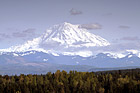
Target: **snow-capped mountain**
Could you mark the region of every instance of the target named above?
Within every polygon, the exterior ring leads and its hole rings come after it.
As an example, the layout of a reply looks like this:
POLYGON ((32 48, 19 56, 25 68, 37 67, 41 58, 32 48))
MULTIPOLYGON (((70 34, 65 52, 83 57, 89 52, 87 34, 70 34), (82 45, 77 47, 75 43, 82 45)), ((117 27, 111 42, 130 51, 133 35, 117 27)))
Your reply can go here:
POLYGON ((79 25, 75 25, 65 22, 51 27, 44 32, 41 36, 30 41, 28 41, 23 44, 15 46, 13 46, 7 49, 0 49, 0 55, 10 52, 11 52, 18 56, 18 53, 23 52, 25 52, 21 55, 27 55, 32 54, 32 52, 26 53, 28 51, 35 51, 42 52, 54 55, 54 56, 65 55, 73 56, 78 55, 84 57, 94 56, 98 54, 99 53, 103 53, 108 55, 109 57, 114 58, 122 58, 126 56, 131 53, 132 53, 140 57, 140 51, 136 50, 128 50, 121 52, 120 51, 115 53, 116 52, 104 51, 100 51, 96 53, 96 49, 95 47, 99 48, 105 47, 111 45, 108 41, 101 37, 97 35, 95 35, 89 32, 85 29, 81 28, 80 27, 79 25), (95 49, 95 50, 93 49, 94 47, 95 49))
POLYGON ((56 25, 50 29, 46 31, 46 33, 42 36, 42 40, 41 45, 54 47, 57 46, 57 47, 60 46, 64 46, 64 48, 75 47, 73 48, 80 47, 86 47, 101 46, 106 46, 111 44, 106 40, 101 37, 88 32, 86 29, 79 28, 79 25, 73 25, 69 23, 64 22, 64 23, 57 25, 56 25))
POLYGON ((0 55, 0 64, 18 64, 34 66, 37 62, 39 66, 43 61, 44 65, 46 63, 56 64, 67 65, 84 65, 98 67, 117 67, 134 66, 140 66, 140 61, 139 63, 140 58, 135 54, 131 53, 125 56, 120 58, 116 57, 112 57, 115 56, 110 54, 111 53, 100 53, 94 56, 84 57, 76 55, 60 55, 58 56, 42 52, 40 52, 32 50, 32 51, 21 52, 15 53, 16 52, 11 52, 0 55))
POLYGON ((85 56, 91 56, 92 54, 93 53, 86 48, 95 47, 101 47, 110 45, 110 43, 108 41, 101 37, 93 34, 89 32, 85 29, 81 28, 79 28, 79 25, 74 25, 69 23, 63 22, 65 23, 59 24, 54 26, 49 29, 47 29, 45 33, 39 37, 32 40, 33 41, 28 41, 21 45, 15 46, 9 47, 11 48, 1 50, 1 51, 8 52, 25 52, 31 50, 42 51, 52 53, 59 53, 67 55, 79 55, 83 53, 85 54, 83 55, 84 57, 86 53, 90 54, 85 56))
POLYGON ((136 66, 140 66, 140 51, 136 50, 127 50, 115 52, 109 51, 102 51, 102 48, 109 48, 111 45, 108 41, 101 37, 97 35, 95 35, 82 28, 79 28, 79 25, 75 25, 68 23, 64 22, 64 23, 56 25, 46 30, 46 32, 41 35, 41 36, 30 41, 28 41, 23 44, 15 46, 13 46, 7 49, 0 49, 0 68, 5 66, 9 69, 8 65, 9 66, 13 68, 13 64, 16 67, 23 67, 28 68, 28 66, 34 67, 40 69, 43 67, 45 70, 47 65, 48 71, 57 67, 55 66, 61 65, 65 65, 65 66, 60 69, 68 70, 68 69, 64 67, 67 65, 83 66, 102 67, 108 67, 106 68, 115 67, 119 67, 136 66))

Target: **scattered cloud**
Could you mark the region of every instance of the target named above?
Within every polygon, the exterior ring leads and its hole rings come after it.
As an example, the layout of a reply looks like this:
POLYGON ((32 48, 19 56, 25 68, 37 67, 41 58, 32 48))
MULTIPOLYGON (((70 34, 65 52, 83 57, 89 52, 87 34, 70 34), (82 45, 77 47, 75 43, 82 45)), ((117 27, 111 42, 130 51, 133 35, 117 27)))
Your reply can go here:
POLYGON ((113 52, 116 53, 114 52, 120 53, 124 51, 134 49, 138 50, 140 48, 140 44, 136 43, 131 43, 133 42, 129 43, 131 42, 127 43, 122 43, 112 44, 108 46, 102 47, 95 47, 91 48, 91 51, 94 51, 94 53, 109 52, 113 52))
POLYGON ((129 42, 127 43, 114 44, 110 46, 107 48, 105 49, 107 50, 119 52, 120 51, 124 51, 128 49, 139 49, 140 48, 140 44, 134 43, 130 42, 132 43, 129 42))
POLYGON ((129 26, 121 25, 120 24, 119 28, 124 29, 129 29, 130 27, 129 26))
POLYGON ((15 37, 26 37, 25 34, 23 34, 19 32, 16 32, 12 33, 12 36, 15 37))
POLYGON ((10 36, 4 33, 0 33, 0 38, 10 38, 10 36))
POLYGON ((83 24, 79 25, 79 28, 84 28, 88 30, 97 29, 101 29, 103 27, 99 24, 97 23, 93 23, 91 24, 83 24))
POLYGON ((20 32, 16 32, 12 33, 12 36, 15 37, 21 37, 21 38, 33 36, 35 35, 35 29, 28 29, 20 32))
POLYGON ((29 28, 31 29, 27 29, 22 31, 17 30, 19 31, 15 30, 17 31, 10 33, 0 33, 0 41, 3 41, 7 39, 12 40, 16 39, 17 38, 22 40, 26 40, 34 38, 36 36, 38 36, 38 34, 36 34, 35 29, 29 28))
POLYGON ((124 37, 119 40, 131 41, 139 41, 140 39, 140 38, 136 36, 134 37, 124 37))
POLYGON ((136 49, 136 50, 140 48, 140 38, 136 36, 132 37, 130 36, 126 36, 128 37, 124 37, 119 39, 114 40, 116 41, 114 44, 114 41, 111 45, 104 48, 103 51, 109 51, 116 52, 123 51, 131 49, 136 49))
POLYGON ((73 7, 70 11, 70 14, 73 15, 78 15, 83 14, 82 11, 74 9, 73 7))
POLYGON ((10 36, 4 33, 0 33, 0 41, 4 41, 3 40, 11 38, 10 36))

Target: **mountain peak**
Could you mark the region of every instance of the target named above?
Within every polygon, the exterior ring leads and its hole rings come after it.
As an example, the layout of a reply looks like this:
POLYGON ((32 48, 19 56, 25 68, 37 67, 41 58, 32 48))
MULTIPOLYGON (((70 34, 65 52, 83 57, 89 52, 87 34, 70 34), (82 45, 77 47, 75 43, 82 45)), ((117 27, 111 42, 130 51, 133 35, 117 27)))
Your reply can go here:
POLYGON ((64 22, 56 25, 67 26, 73 26, 75 25, 68 22, 64 22))
MULTIPOLYGON (((66 22, 63 23, 55 25, 52 27, 51 26, 51 30, 57 30, 62 31, 67 30, 71 28, 77 28, 78 26, 79 25, 74 25, 70 23, 66 22)), ((48 32, 48 29, 47 30, 48 32)))
POLYGON ((67 22, 63 22, 62 25, 72 25, 72 24, 67 22))
POLYGON ((56 54, 59 50, 59 53, 65 52, 80 51, 84 51, 88 48, 90 47, 94 47, 107 46, 111 44, 108 41, 101 37, 93 34, 89 32, 85 29, 79 28, 78 26, 80 25, 75 25, 65 22, 57 25, 55 25, 49 29, 47 29, 45 33, 39 37, 34 39, 31 41, 29 41, 25 42, 25 44, 17 46, 11 47, 7 50, 9 51, 10 50, 14 52, 14 51, 21 52, 32 50, 38 50, 36 49, 43 50, 41 49, 48 51, 57 51, 56 54))
POLYGON ((65 45, 67 47, 86 47, 101 46, 106 46, 111 44, 106 40, 101 37, 88 32, 86 29, 84 29, 77 27, 80 25, 75 25, 65 22, 64 23, 56 25, 46 31, 46 33, 41 37, 43 37, 42 39, 44 40, 44 44, 49 43, 49 45, 53 43, 54 44, 65 45))

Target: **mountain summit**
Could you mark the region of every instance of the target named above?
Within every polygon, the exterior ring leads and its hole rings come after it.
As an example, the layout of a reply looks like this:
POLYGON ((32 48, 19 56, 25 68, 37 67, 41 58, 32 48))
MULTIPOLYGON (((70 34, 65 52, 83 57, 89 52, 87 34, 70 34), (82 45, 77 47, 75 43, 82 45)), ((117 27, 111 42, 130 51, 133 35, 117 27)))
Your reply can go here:
POLYGON ((81 47, 83 51, 83 47, 84 48, 94 47, 107 46, 111 44, 106 40, 99 36, 93 34, 89 32, 85 29, 81 28, 79 28, 79 25, 75 25, 65 22, 64 23, 56 25, 48 29, 47 29, 45 33, 39 37, 32 40, 33 41, 28 41, 24 43, 26 44, 10 47, 11 48, 4 50, 6 51, 19 52, 23 52, 31 50, 42 50, 49 51, 47 50, 60 51, 67 51, 76 50, 81 51, 81 47))
POLYGON ((62 69, 72 70, 72 68, 69 69, 65 66, 70 65, 75 65, 74 68, 78 65, 81 66, 92 66, 102 68, 124 67, 129 66, 140 66, 140 61, 139 63, 140 57, 140 51, 136 50, 129 50, 117 52, 110 51, 106 51, 103 49, 107 49, 110 48, 110 43, 106 40, 99 36, 93 34, 89 32, 85 29, 79 27, 81 26, 77 25, 74 25, 66 22, 61 24, 55 25, 46 30, 41 36, 30 41, 28 41, 21 45, 15 46, 13 46, 7 49, 1 49, 0 52, 0 68, 5 68, 2 66, 7 66, 6 71, 8 71, 9 67, 11 67, 17 71, 17 67, 19 67, 18 70, 21 70, 22 66, 25 70, 25 68, 29 69, 30 66, 31 71, 35 72, 33 67, 38 68, 40 72, 41 68, 44 72, 47 68, 48 71, 61 68, 62 65, 62 69))
POLYGON ((57 47, 60 46, 64 46, 65 48, 72 47, 86 47, 101 46, 105 46, 109 45, 109 42, 106 40, 102 38, 101 37, 88 32, 86 29, 80 28, 79 29, 79 25, 73 25, 69 23, 64 22, 64 23, 57 25, 56 25, 53 27, 47 30, 45 34, 42 36, 42 40, 41 44, 45 45, 50 46, 52 47, 57 45, 57 47))

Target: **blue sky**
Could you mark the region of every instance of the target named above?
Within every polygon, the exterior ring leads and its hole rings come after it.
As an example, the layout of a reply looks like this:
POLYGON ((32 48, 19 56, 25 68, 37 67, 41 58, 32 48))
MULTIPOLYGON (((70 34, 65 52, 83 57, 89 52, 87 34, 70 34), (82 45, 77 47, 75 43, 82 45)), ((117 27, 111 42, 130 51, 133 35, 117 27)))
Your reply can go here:
POLYGON ((91 28, 89 29, 87 28, 90 32, 101 36, 106 39, 111 43, 120 46, 124 47, 128 45, 132 48, 140 48, 140 15, 140 0, 35 0, 0 0, 0 49, 5 48, 19 44, 21 44, 28 40, 30 40, 33 38, 37 37, 43 33, 46 29, 53 25, 65 22, 68 22, 74 24, 82 24, 86 25, 91 28), (97 24, 98 28, 92 27, 92 26, 97 24))

